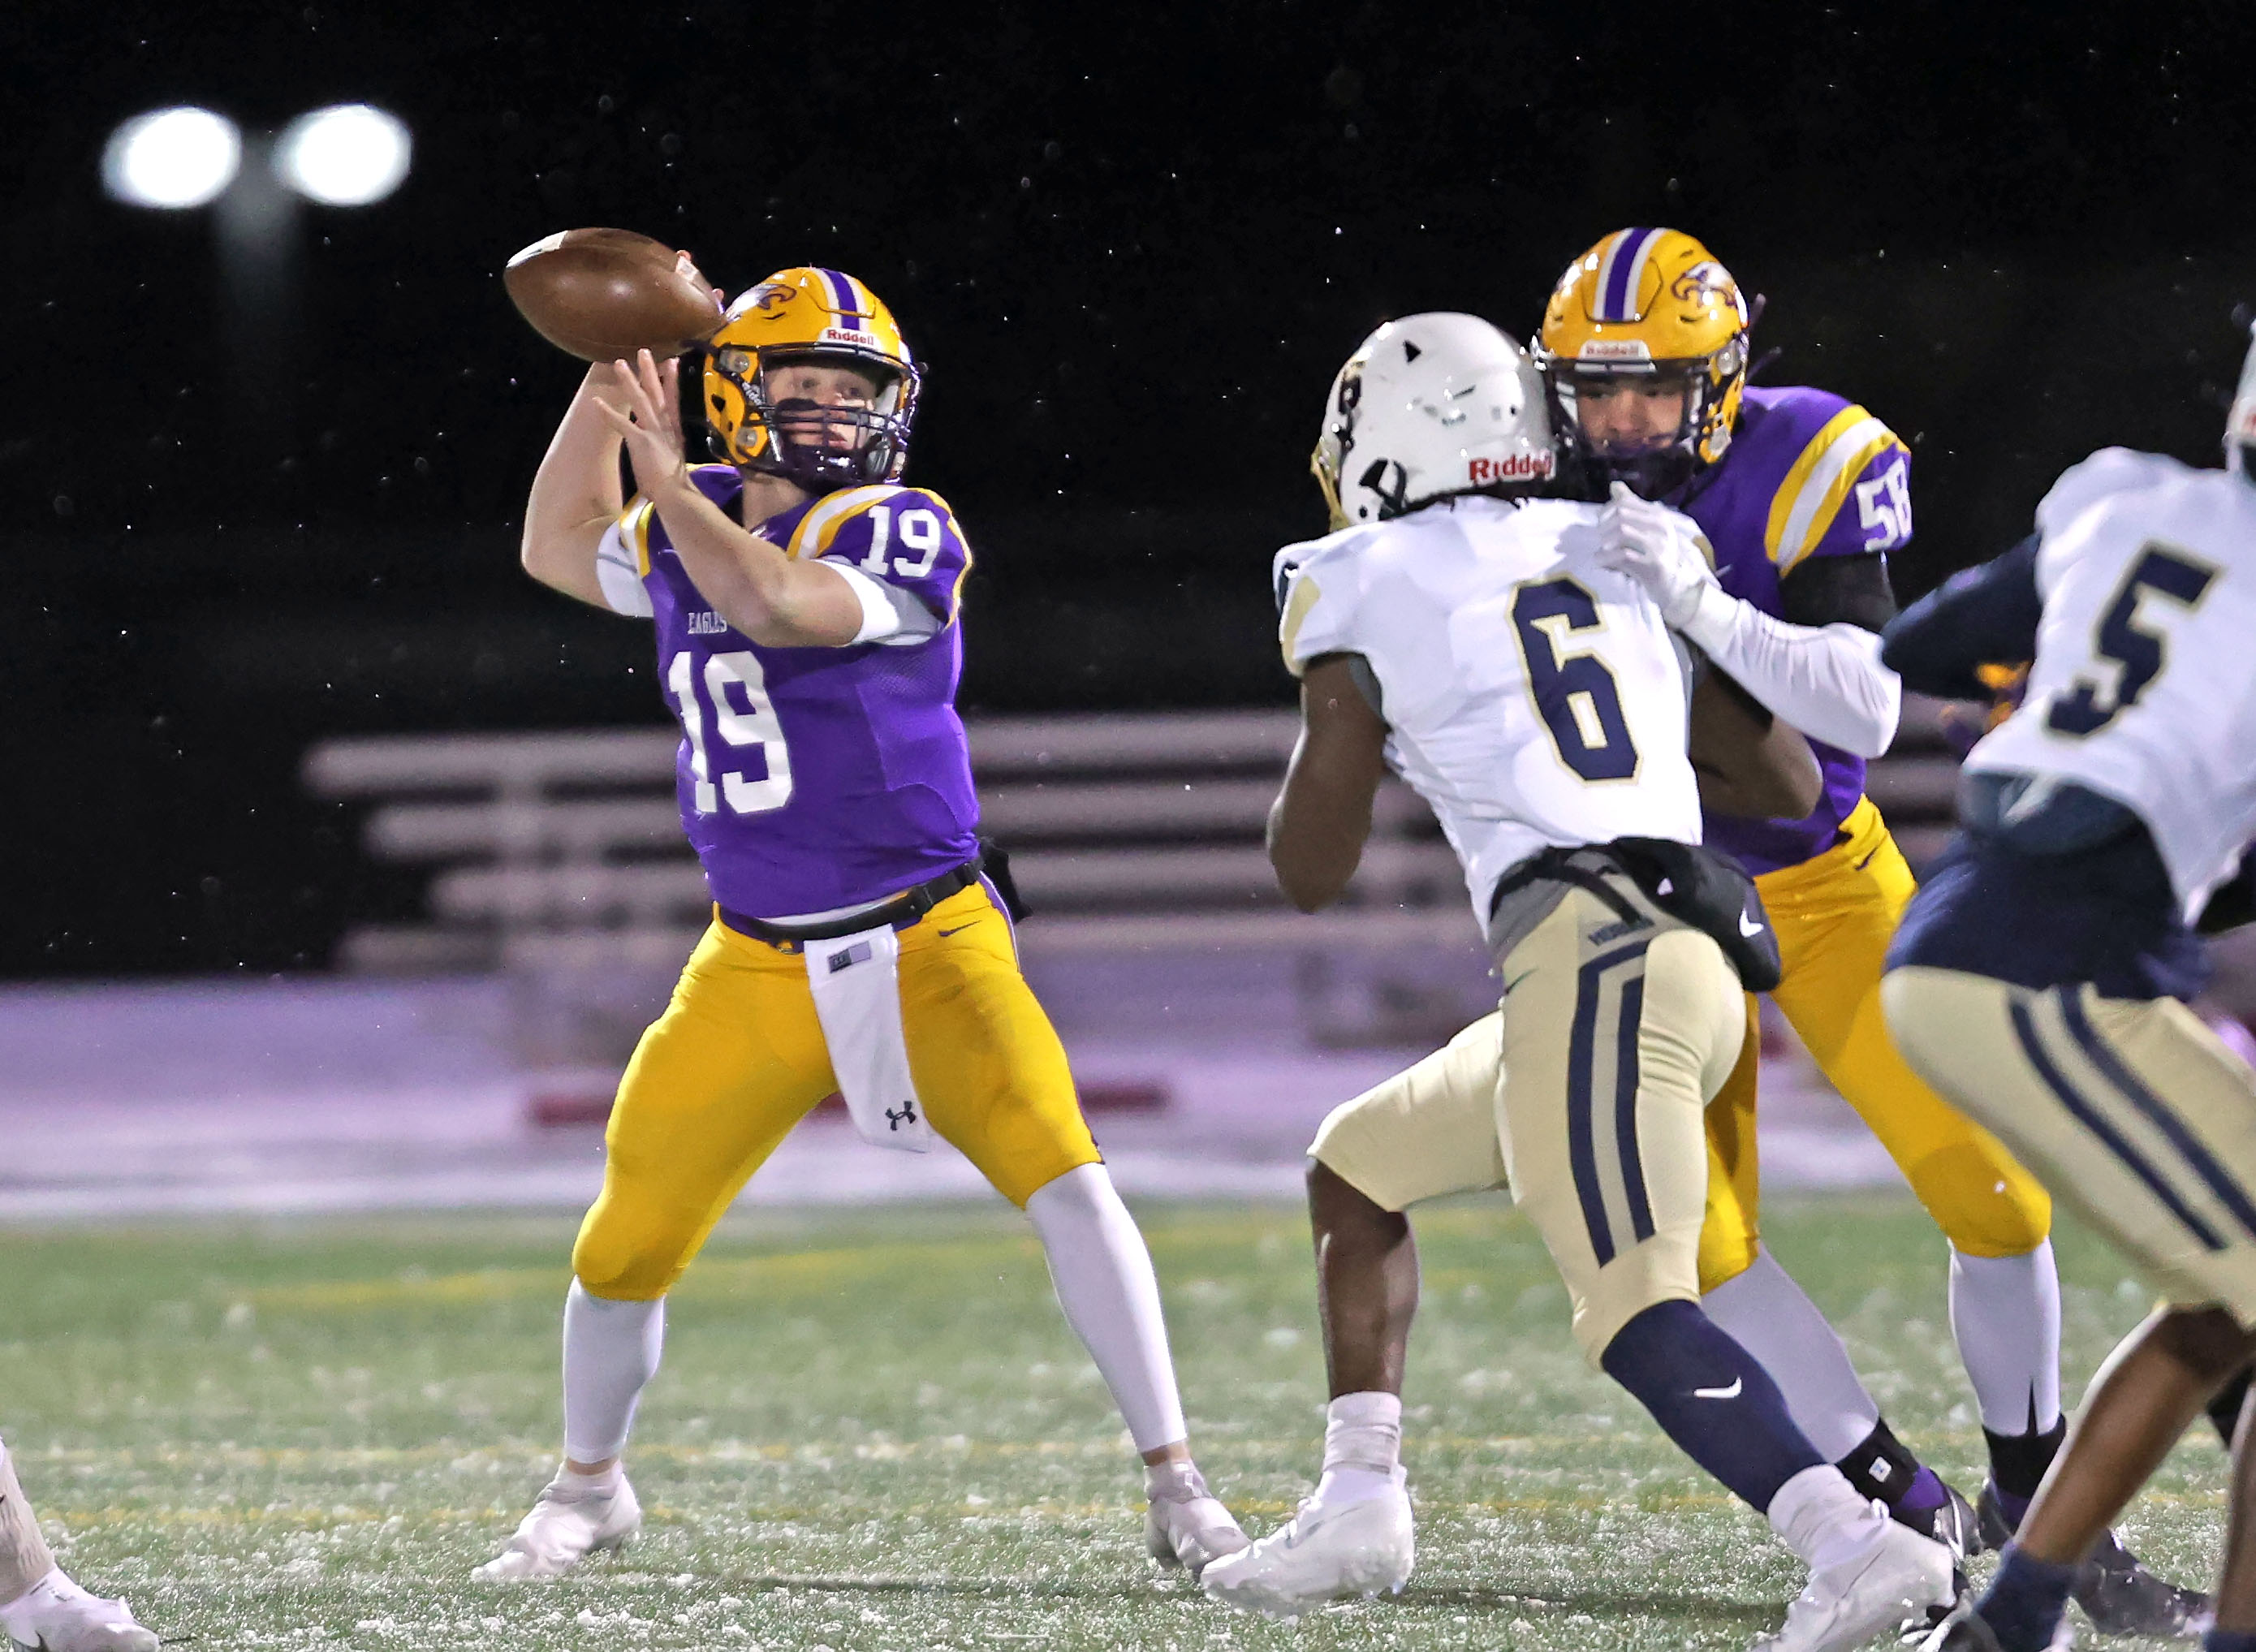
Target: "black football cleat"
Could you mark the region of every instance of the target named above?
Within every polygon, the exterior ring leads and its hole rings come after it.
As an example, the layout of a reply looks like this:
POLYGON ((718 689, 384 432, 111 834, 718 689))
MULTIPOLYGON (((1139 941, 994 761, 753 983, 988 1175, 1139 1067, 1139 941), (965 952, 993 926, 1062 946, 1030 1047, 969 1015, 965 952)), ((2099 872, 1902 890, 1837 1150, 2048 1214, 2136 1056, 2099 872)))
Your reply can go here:
POLYGON ((1988 1623, 1974 1610, 1970 1602, 1963 1602, 1926 1631, 1915 1642, 1919 1652, 2000 1652, 2000 1643, 1988 1623))
POLYGON ((2070 1596, 2101 1634, 2192 1640, 2198 1638, 2211 1612, 2211 1597, 2202 1592, 2175 1585, 2151 1571, 2125 1548, 2112 1530, 2106 1533, 2079 1570, 2070 1596))
POLYGON ((1983 1553, 1990 1545, 1985 1540, 1982 1521, 1975 1509, 1956 1488, 1942 1481, 1947 1501, 1934 1507, 1912 1512, 1897 1507, 1890 1509, 1891 1518, 1949 1548, 1956 1561, 1983 1553))
POLYGON ((1968 1581, 1962 1567, 1966 1557, 1982 1552, 1978 1518, 1973 1507, 1953 1487, 1942 1482, 1947 1501, 1936 1507, 1914 1511, 1892 1507, 1890 1515, 1895 1521, 1939 1543, 1950 1551, 1953 1562, 1951 1601, 1947 1605, 1928 1606, 1921 1615, 1907 1620, 1900 1627, 1899 1640, 1906 1644, 1923 1642, 1967 1597, 1968 1581))
MULTIPOLYGON (((1968 1601, 1939 1623, 1918 1644, 1918 1652, 2000 1652, 2001 1642, 1992 1627, 1968 1601)), ((2073 1645, 2073 1628, 2064 1615, 2050 1644, 2050 1652, 2063 1652, 2073 1645)))
MULTIPOLYGON (((2212 1607, 2208 1594, 2175 1585, 2154 1574, 2124 1546, 2116 1532, 2106 1531, 2079 1570, 2069 1595, 2101 1634, 2183 1639, 2197 1639, 2212 1607)), ((2001 1549, 2015 1529, 1997 1500, 1992 1486, 1985 1485, 1978 1503, 1978 1526, 1980 1537, 1990 1547, 2001 1549)))

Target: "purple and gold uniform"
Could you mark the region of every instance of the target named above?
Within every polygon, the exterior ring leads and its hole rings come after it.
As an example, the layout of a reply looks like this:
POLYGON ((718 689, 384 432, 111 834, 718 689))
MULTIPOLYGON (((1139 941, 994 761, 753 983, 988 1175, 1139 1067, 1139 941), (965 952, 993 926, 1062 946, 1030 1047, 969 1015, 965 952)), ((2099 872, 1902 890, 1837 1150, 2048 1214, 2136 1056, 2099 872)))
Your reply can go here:
MULTIPOLYGON (((668 1008, 645 1033, 624 1077, 608 1132, 605 1188, 583 1224, 573 1260, 577 1278, 596 1297, 649 1300, 668 1291, 751 1174, 804 1115, 838 1086, 800 945, 746 932, 755 923, 834 921, 976 862, 977 812, 964 732, 952 704, 962 660, 958 603, 969 555, 948 506, 932 492, 879 484, 823 494, 751 530, 795 559, 824 559, 848 571, 866 611, 895 615, 882 639, 834 647, 765 647, 731 629, 704 600, 672 548, 662 517, 642 501, 631 505, 601 552, 599 570, 614 608, 654 619, 661 681, 683 731, 677 779, 681 816, 715 898, 717 915, 689 960, 668 1008)), ((1101 1158, 1082 1119, 1062 1046, 1019 971, 1009 921, 985 881, 973 881, 898 928, 901 1027, 915 1092, 932 1126, 1017 1204, 1059 1175, 1101 1158)), ((732 514, 743 484, 725 464, 695 471, 699 491, 732 514)))
MULTIPOLYGON (((1755 821, 1711 815, 1703 822, 1707 842, 1734 855, 1753 873, 1780 941, 1785 977, 1772 996, 1829 1079, 1870 1126, 1957 1251, 1973 1256, 2020 1255, 2048 1237, 2050 1204, 2042 1189, 1991 1135, 1945 1104, 1904 1064, 1886 1029, 1878 989, 1887 946, 1916 886, 1907 865, 1864 788, 1864 759, 1812 740, 1824 780, 1818 807, 1801 821, 1755 821)), ((1816 388, 1747 388, 1726 452, 1672 502, 1699 523, 1713 547, 1724 589, 1774 616, 1782 615, 1781 581, 1810 558, 1880 554, 1906 544, 1912 532, 1908 452, 1886 426, 1863 408, 1816 388)), ((1743 1272, 1757 1254, 1759 1184, 1755 1131, 1759 1040, 1752 998, 1745 1055, 1710 1108, 1710 1210, 1700 1253, 1703 1290, 1743 1272)))
MULTIPOLYGON (((1726 459, 1701 475, 1674 504, 1699 525, 1715 550, 1718 578, 1725 591, 1773 616, 1782 615, 1781 581, 1810 558, 1881 554, 1902 547, 1911 536, 1910 455, 1891 429, 1863 408, 1821 389, 1747 387, 1726 459)), ((1813 741, 1822 775, 1822 794, 1815 811, 1801 821, 1758 821, 1710 815, 1705 822, 1706 842, 1730 853, 1757 875, 1805 863, 1836 844, 1844 824, 1863 798, 1865 765, 1861 758, 1813 741)))
MULTIPOLYGON (((762 648, 726 626, 695 589, 650 505, 634 505, 622 524, 656 628, 661 686, 684 731, 676 774, 682 819, 719 908, 765 920, 831 910, 890 895, 975 858, 977 812, 964 731, 953 704, 963 657, 956 610, 970 558, 947 504, 931 492, 884 484, 827 494, 762 523, 752 532, 795 557, 830 560, 913 598, 939 622, 930 635, 834 647, 762 648)), ((708 464, 692 473, 699 491, 731 513, 743 485, 733 467, 708 464)))

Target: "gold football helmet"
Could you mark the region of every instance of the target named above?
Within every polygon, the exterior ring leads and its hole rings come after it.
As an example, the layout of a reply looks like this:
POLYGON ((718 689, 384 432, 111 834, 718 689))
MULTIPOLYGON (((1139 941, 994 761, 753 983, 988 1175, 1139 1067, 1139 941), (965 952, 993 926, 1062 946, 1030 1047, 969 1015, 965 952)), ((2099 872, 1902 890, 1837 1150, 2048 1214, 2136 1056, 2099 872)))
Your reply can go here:
POLYGON ((1738 411, 1748 364, 1749 310, 1736 282, 1700 242, 1685 233, 1667 228, 1629 228, 1607 235, 1568 267, 1551 294, 1533 355, 1548 388, 1556 427, 1583 459, 1649 498, 1669 494, 1726 452, 1738 411), (1684 387, 1681 413, 1673 430, 1655 429, 1636 437, 1589 431, 1578 417, 1577 395, 1586 392, 1674 385, 1684 387))
POLYGON ((779 474, 817 492, 896 479, 905 465, 921 376, 890 310, 862 282, 840 271, 803 265, 779 271, 737 297, 707 348, 703 387, 714 455, 732 465, 779 474), (772 375, 783 365, 810 361, 859 368, 877 380, 877 393, 866 405, 824 407, 771 394, 772 375), (842 446, 809 433, 842 429, 848 434, 842 446))

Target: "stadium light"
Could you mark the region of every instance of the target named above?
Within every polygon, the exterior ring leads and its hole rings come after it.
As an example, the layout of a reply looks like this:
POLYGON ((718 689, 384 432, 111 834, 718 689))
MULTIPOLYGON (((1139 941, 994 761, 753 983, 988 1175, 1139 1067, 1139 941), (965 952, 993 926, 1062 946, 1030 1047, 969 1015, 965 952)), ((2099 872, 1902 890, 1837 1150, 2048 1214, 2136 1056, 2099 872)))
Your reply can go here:
POLYGON ((126 122, 113 133, 105 148, 102 165, 105 187, 113 197, 133 205, 168 209, 201 207, 218 196, 234 180, 240 165, 242 139, 235 125, 222 116, 198 107, 182 106, 152 111, 126 122))
POLYGON ((328 107, 300 116, 283 131, 274 152, 274 166, 280 178, 297 192, 319 203, 335 206, 370 205, 392 193, 408 172, 412 145, 406 127, 393 116, 363 102, 328 107))

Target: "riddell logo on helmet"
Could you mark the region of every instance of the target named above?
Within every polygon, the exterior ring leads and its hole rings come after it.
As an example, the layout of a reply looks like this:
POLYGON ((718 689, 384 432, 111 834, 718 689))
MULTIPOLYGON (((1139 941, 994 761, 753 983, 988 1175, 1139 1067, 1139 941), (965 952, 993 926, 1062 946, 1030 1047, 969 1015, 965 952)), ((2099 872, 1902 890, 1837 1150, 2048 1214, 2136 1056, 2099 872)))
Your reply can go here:
POLYGON ((1476 456, 1469 461, 1469 481, 1475 485, 1547 478, 1554 473, 1554 456, 1548 452, 1513 455, 1499 459, 1476 456))
POLYGON ((873 344, 877 342, 874 335, 867 331, 825 326, 821 337, 827 342, 838 342, 859 344, 873 344))
POLYGON ((1631 339, 1615 340, 1593 339, 1583 342, 1577 352, 1578 358, 1584 360, 1646 361, 1651 359, 1649 349, 1644 341, 1631 339))

